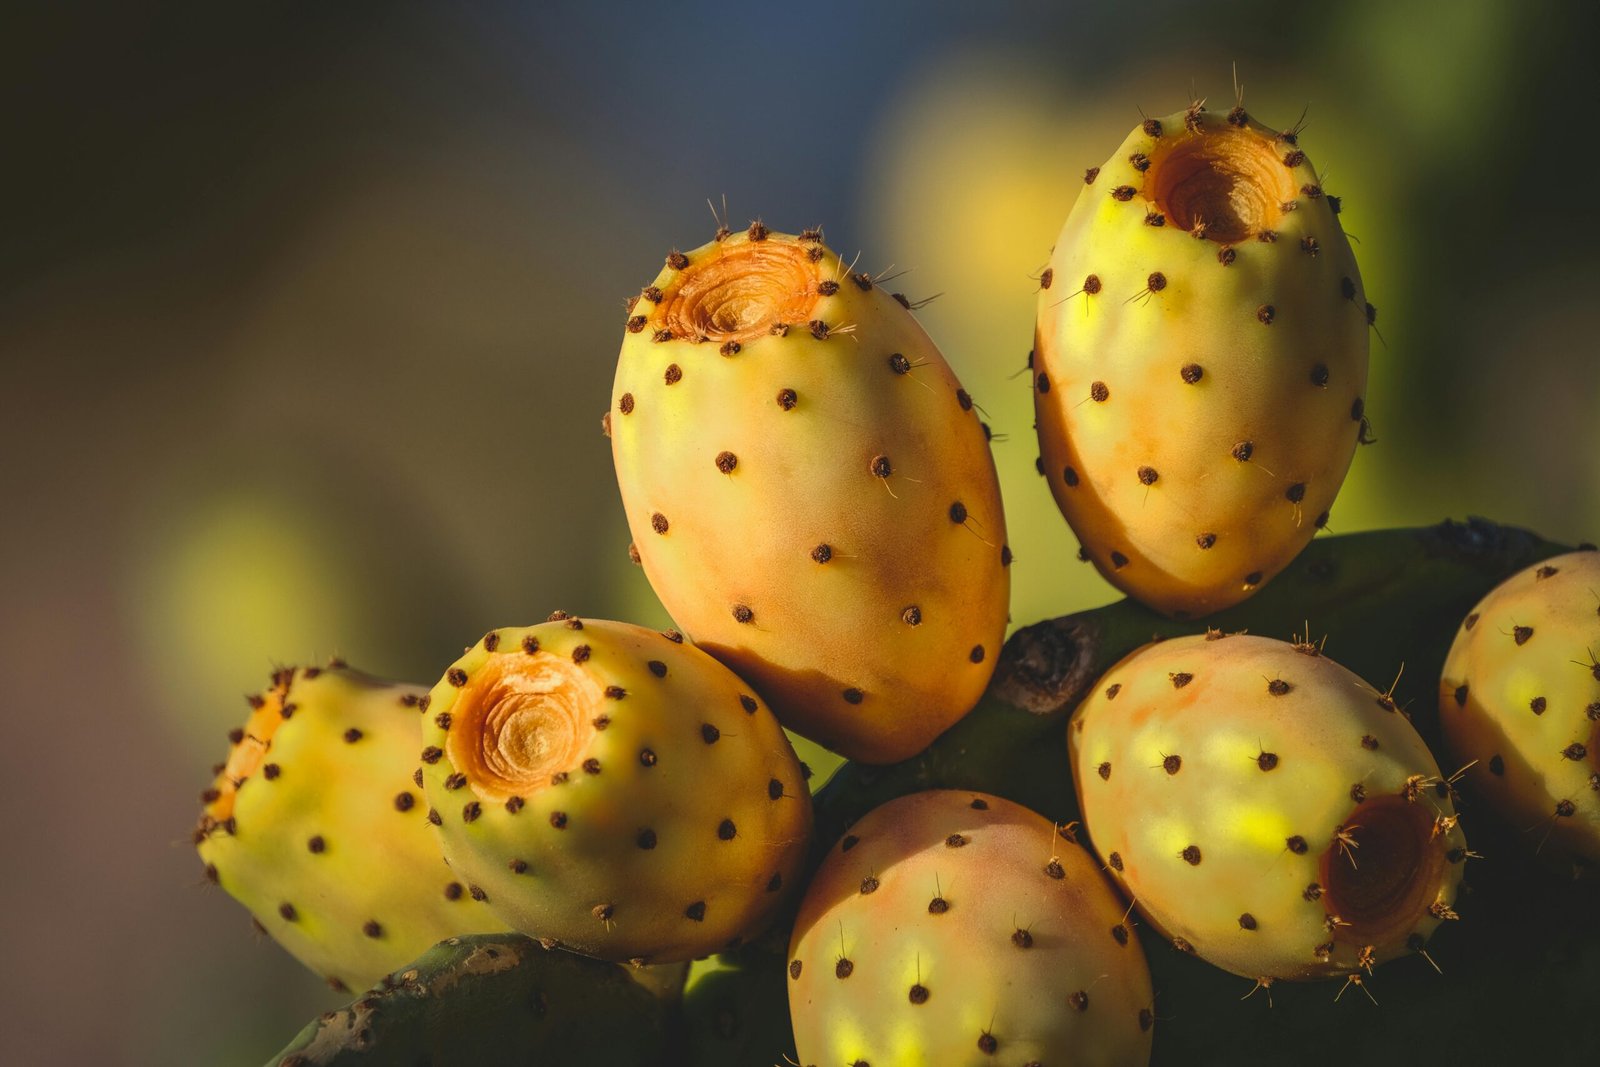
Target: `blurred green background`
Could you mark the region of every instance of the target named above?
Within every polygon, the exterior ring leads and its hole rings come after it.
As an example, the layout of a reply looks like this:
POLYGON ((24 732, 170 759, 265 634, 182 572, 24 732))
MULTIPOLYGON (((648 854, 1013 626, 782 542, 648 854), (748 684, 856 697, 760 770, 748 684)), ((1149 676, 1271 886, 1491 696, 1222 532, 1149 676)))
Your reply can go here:
POLYGON ((786 231, 823 223, 831 245, 873 271, 894 265, 912 299, 943 294, 919 315, 991 419, 1010 519, 1017 625, 1108 600, 1036 476, 1026 378, 1036 273, 1088 167, 1104 160, 1140 115, 1177 111, 1196 93, 1231 107, 1235 62, 1252 113, 1286 127, 1309 108, 1302 141, 1337 195, 1380 318, 1369 407, 1380 443, 1361 452, 1331 521, 1336 532, 1482 513, 1571 541, 1600 535, 1599 213, 1581 184, 1591 164, 1593 5, 1523 2, 1111 3, 727 4, 687 0, 630 9, 607 3, 18 5, 0 7, 0 175, 6 214, 0 241, 0 665, 5 673, 0 770, 9 840, 0 885, 0 1026, 12 1064, 256 1064, 337 997, 252 930, 243 910, 203 886, 188 836, 208 769, 272 666, 336 654, 387 676, 427 681, 486 628, 540 620, 549 610, 665 622, 635 567, 600 427, 627 297, 654 276, 667 249, 701 244, 714 228, 706 198, 786 231))

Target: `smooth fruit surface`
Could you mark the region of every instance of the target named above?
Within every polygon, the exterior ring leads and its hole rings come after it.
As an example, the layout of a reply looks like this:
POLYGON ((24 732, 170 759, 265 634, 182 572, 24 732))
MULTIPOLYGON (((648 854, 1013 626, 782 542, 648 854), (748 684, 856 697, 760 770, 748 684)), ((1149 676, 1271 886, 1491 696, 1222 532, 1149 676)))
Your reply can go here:
POLYGON ((607 418, 618 479, 638 561, 667 610, 687 635, 758 688, 785 725, 855 760, 890 763, 916 753, 975 704, 992 673, 1007 622, 1009 552, 995 468, 973 401, 905 305, 822 244, 820 234, 782 235, 757 225, 686 253, 675 253, 631 308, 607 418))
POLYGON ((1512 576, 1490 593, 1463 619, 1446 660, 1438 692, 1441 728, 1454 759, 1467 766, 1465 779, 1473 794, 1521 833, 1529 852, 1570 874, 1591 876, 1600 859, 1600 552, 1589 550, 1558 556, 1512 576))
POLYGON ((1197 107, 1136 127, 1107 163, 1090 171, 1041 277, 1032 373, 1042 472, 1087 557, 1116 588, 1173 617, 1199 617, 1243 600, 1288 564, 1326 520, 1365 425, 1370 306, 1334 205, 1294 134, 1271 131, 1237 109, 1224 116, 1197 107))
POLYGON ((1068 833, 1027 808, 991 795, 942 789, 903 796, 870 812, 833 847, 808 890, 792 935, 788 972, 791 1015, 801 1064, 974 1065, 1042 1063, 1123 1065, 1148 1062, 1154 1021, 1150 976, 1139 942, 1124 921, 1127 909, 1091 857, 1068 833))
POLYGON ((1146 645, 1112 667, 1074 714, 1067 731, 1074 776, 1086 827, 1102 860, 1151 924, 1175 945, 1231 972, 1264 981, 1358 975, 1389 959, 1421 949, 1440 922, 1452 918, 1467 849, 1446 782, 1421 738, 1391 699, 1321 653, 1318 645, 1215 632, 1146 645))

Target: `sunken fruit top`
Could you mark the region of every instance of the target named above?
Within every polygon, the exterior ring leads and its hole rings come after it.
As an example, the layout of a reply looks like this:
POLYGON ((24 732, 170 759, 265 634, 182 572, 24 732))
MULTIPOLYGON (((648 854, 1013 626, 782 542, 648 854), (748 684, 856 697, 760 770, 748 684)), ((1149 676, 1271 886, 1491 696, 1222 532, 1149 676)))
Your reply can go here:
POLYGON ((601 685, 577 664, 541 649, 527 656, 489 658, 466 681, 450 706, 454 723, 445 732, 445 749, 454 768, 465 776, 474 793, 486 800, 503 802, 513 796, 529 797, 548 787, 555 776, 579 764, 597 733, 596 721, 603 715, 605 699, 601 685))
POLYGON ((831 265, 824 267, 823 257, 812 257, 808 246, 779 234, 757 241, 747 239, 727 238, 717 244, 717 256, 699 249, 686 267, 667 283, 658 321, 676 337, 688 339, 702 338, 719 346, 733 342, 741 345, 771 334, 777 324, 808 324, 821 297, 818 288, 832 276, 831 265))
POLYGON ((1253 124, 1201 124, 1192 129, 1182 128, 1155 140, 1145 159, 1141 195, 1177 229, 1220 245, 1233 245, 1275 230, 1299 194, 1293 168, 1285 165, 1284 156, 1289 150, 1277 136, 1253 124))

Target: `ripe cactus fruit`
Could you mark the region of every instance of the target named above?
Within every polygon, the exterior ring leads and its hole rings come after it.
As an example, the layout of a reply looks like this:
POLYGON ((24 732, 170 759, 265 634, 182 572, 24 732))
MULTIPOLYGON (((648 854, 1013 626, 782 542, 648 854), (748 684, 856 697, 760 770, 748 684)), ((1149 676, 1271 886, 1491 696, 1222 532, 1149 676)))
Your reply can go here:
POLYGON ((231 751, 202 797, 205 807, 194 837, 207 876, 249 909, 260 926, 295 957, 339 988, 363 990, 448 936, 506 929, 487 908, 470 897, 445 864, 427 821, 420 785, 412 776, 421 736, 418 708, 425 692, 421 687, 383 682, 336 662, 327 667, 285 668, 274 673, 270 689, 250 698, 251 712, 244 726, 230 733, 231 751))
POLYGON ((492 631, 451 666, 428 698, 421 771, 447 860, 472 889, 516 929, 603 959, 670 963, 712 953, 760 933, 795 882, 810 834, 812 811, 802 769, 777 721, 732 672, 681 638, 623 623, 577 619, 558 612, 548 624, 492 631))
POLYGON ((1322 654, 1316 645, 1213 632, 1146 645, 1114 665, 1074 714, 1067 729, 1074 775, 1086 826, 1102 859, 1148 920, 1179 949, 1259 982, 1356 974, 1404 953, 1422 950, 1428 936, 1453 910, 1467 848, 1451 803, 1451 790, 1420 737, 1389 698, 1322 654))
POLYGON ((997 796, 939 789, 903 796, 870 812, 831 850, 807 891, 792 936, 788 969, 790 1010, 801 1064, 1128 1064, 1149 1062, 1153 1023, 1151 979, 1139 941, 1125 923, 1126 908, 1086 851, 1042 816, 997 796))
POLYGON ((1558 556, 1519 572, 1491 591, 1462 622, 1447 657, 1439 689, 1440 727, 1453 758, 1470 765, 1464 777, 1472 790, 1521 831, 1538 857, 1575 875, 1593 875, 1600 858, 1600 553, 1590 550, 1558 556))
POLYGON ((1042 471, 1086 555, 1114 586, 1177 619, 1202 616, 1245 599, 1292 560, 1325 520, 1363 433, 1370 322, 1375 319, 1335 207, 1293 133, 1274 133, 1236 108, 1223 118, 1196 106, 1135 129, 1108 162, 1090 172, 1052 252, 1039 295, 1032 372, 1042 471))
POLYGON ((785 725, 853 759, 878 763, 908 758, 972 708, 991 675, 1006 626, 1010 559, 996 473, 972 400, 903 302, 825 247, 818 231, 790 237, 757 224, 685 254, 677 252, 631 307, 607 419, 617 474, 637 556, 662 603, 687 634, 759 689, 785 725))

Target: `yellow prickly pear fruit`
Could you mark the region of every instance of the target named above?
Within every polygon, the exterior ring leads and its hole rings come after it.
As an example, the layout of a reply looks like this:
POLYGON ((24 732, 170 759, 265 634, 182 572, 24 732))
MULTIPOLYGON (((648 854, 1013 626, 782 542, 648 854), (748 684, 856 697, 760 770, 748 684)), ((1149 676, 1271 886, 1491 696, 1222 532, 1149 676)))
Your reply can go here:
POLYGON ((668 612, 697 643, 755 685, 785 725, 853 759, 883 763, 908 758, 972 708, 991 675, 1007 622, 1010 553, 989 441, 971 399, 903 302, 845 263, 812 232, 790 237, 757 224, 687 253, 676 253, 631 307, 608 418, 617 474, 638 560, 668 612))
POLYGON ((1600 861, 1600 552, 1589 550, 1555 557, 1512 576, 1491 592, 1465 618, 1446 659, 1439 691, 1440 726, 1454 759, 1469 765, 1465 777, 1468 787, 1524 835, 1531 853, 1576 875, 1593 876, 1600 861))
POLYGON ((682 638, 623 623, 580 619, 559 614, 547 624, 493 631, 453 664, 430 694, 421 760, 428 797, 449 864, 515 929, 605 960, 659 963, 686 960, 730 947, 761 933, 795 884, 810 836, 812 810, 802 768, 774 717, 729 670, 682 638))
POLYGON ((1039 295, 1032 375, 1043 474, 1086 555, 1114 586, 1175 618, 1202 616, 1245 599, 1290 562, 1325 521, 1363 431, 1370 323, 1375 319, 1335 207, 1294 134, 1270 131, 1237 107, 1223 117, 1196 106, 1136 128, 1106 164, 1091 170, 1053 249, 1039 295))
POLYGON ((1089 854, 1049 820, 1012 802, 991 795, 939 790, 902 796, 869 813, 831 850, 808 889, 792 934, 788 969, 790 1010, 801 1064, 962 1065, 1057 1063, 1122 1066, 1149 1062, 1153 1023, 1151 979, 1141 946, 1125 921, 1126 907, 1089 854))
POLYGON ((1113 666, 1074 714, 1067 730, 1074 777, 1086 827, 1102 860, 1151 924, 1177 946, 1234 973, 1264 982, 1357 975, 1396 956, 1420 951, 1441 921, 1457 917, 1454 908, 1467 848, 1451 802, 1450 790, 1425 744, 1391 699, 1320 653, 1318 646, 1216 632, 1146 645, 1113 666))
POLYGON ((419 712, 426 691, 420 687, 384 682, 336 663, 327 667, 286 668, 274 673, 271 688, 253 698, 247 723, 230 734, 231 751, 202 798, 205 808, 194 838, 208 877, 249 909, 262 928, 298 959, 338 988, 365 989, 446 937, 507 929, 447 868, 427 819, 420 782, 413 779, 422 734, 419 712))

